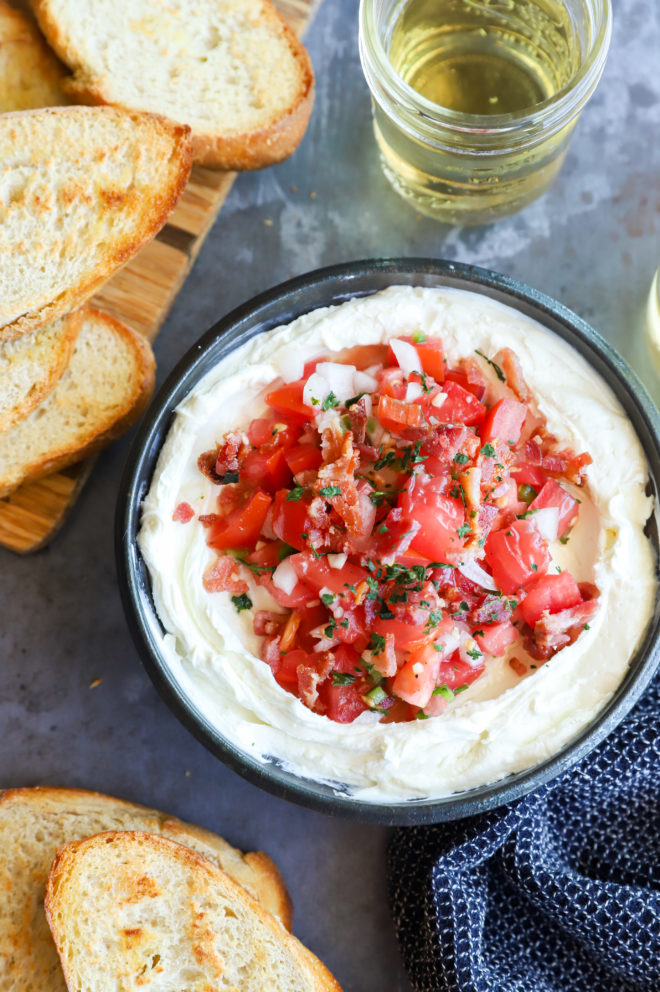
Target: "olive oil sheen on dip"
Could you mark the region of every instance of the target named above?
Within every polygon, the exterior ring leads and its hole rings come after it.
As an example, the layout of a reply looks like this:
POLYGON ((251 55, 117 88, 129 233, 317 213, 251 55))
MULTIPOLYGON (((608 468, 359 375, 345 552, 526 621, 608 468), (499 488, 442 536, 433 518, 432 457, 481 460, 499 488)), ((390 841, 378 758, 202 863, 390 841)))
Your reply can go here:
POLYGON ((559 170, 580 111, 594 89, 603 68, 611 31, 609 0, 380 0, 362 0, 360 14, 360 44, 363 69, 373 97, 374 128, 384 171, 394 188, 420 211, 453 223, 483 223, 516 211, 546 190, 559 170))

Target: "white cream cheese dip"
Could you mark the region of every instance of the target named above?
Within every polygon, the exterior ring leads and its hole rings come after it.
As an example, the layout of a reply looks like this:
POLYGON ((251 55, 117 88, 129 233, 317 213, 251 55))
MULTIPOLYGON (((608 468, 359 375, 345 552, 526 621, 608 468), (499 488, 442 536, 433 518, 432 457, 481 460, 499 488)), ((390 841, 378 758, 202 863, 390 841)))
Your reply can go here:
MULTIPOLYGON (((656 593, 655 556, 643 528, 654 507, 645 492, 649 472, 639 440, 613 392, 574 349, 534 321, 483 296, 459 290, 393 287, 373 295, 315 311, 253 339, 213 367, 179 406, 144 503, 139 545, 151 575, 156 609, 166 631, 161 647, 164 660, 192 705, 231 742, 259 762, 274 756, 289 770, 313 780, 339 784, 360 800, 378 802, 443 796, 480 786, 537 764, 557 752, 593 720, 621 682, 651 616, 656 593), (173 522, 173 510, 184 500, 199 514, 212 512, 217 489, 197 468, 197 459, 229 430, 246 425, 263 410, 260 391, 280 375, 288 381, 301 375, 304 361, 357 344, 377 343, 417 331, 442 338, 450 364, 478 349, 489 356, 503 347, 513 348, 550 431, 564 444, 592 455, 582 508, 568 545, 552 545, 554 563, 571 571, 577 581, 595 582, 600 591, 600 607, 588 631, 522 680, 502 658, 491 663, 475 684, 455 698, 440 717, 406 723, 379 724, 377 714, 365 713, 349 724, 336 723, 309 710, 297 697, 278 686, 268 665, 258 659, 259 639, 253 632, 250 610, 237 615, 227 592, 207 593, 202 583, 203 573, 215 556, 201 524, 173 522)), ((256 608, 273 608, 269 595, 256 585, 250 594, 256 608)))

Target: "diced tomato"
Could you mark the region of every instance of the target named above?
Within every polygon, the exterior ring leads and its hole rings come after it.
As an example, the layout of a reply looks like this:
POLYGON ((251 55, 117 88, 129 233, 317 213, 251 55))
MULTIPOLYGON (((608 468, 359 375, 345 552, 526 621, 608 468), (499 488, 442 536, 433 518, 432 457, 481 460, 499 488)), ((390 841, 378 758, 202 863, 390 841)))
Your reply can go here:
POLYGON ((283 448, 278 448, 271 452, 264 453, 254 449, 247 454, 240 471, 240 480, 248 483, 252 486, 258 486, 271 493, 286 486, 291 483, 291 472, 285 457, 286 453, 283 448))
POLYGON ((530 510, 545 508, 558 508, 559 514, 558 537, 562 537, 575 521, 579 508, 578 502, 558 483, 551 479, 545 483, 536 497, 530 504, 530 510))
POLYGON ((456 369, 451 369, 446 372, 445 379, 456 382, 466 390, 474 394, 479 401, 483 402, 487 392, 488 386, 488 382, 476 363, 473 359, 466 359, 461 363, 461 367, 456 369))
POLYGON ((359 370, 364 370, 379 365, 383 365, 386 361, 388 353, 388 346, 385 344, 374 344, 370 345, 358 345, 344 350, 332 360, 348 365, 352 365, 359 370))
POLYGON ((486 625, 473 635, 481 650, 491 655, 498 656, 504 654, 506 648, 516 640, 518 636, 518 632, 512 623, 508 622, 486 625))
POLYGON ((493 405, 488 412, 480 432, 483 444, 498 440, 516 443, 520 438, 523 423, 527 414, 527 406, 523 403, 507 398, 503 398, 493 405))
POLYGON ((306 540, 302 535, 308 533, 311 525, 308 515, 308 504, 303 500, 287 500, 288 490, 279 490, 275 495, 273 507, 272 523, 273 531, 279 538, 298 550, 303 550, 306 546, 306 540))
POLYGON ((446 495, 438 491, 433 482, 423 483, 418 476, 412 493, 406 492, 398 497, 398 506, 402 509, 404 516, 418 522, 420 526, 410 545, 410 551, 419 553, 430 560, 443 561, 460 551, 465 542, 465 536, 460 537, 458 532, 465 524, 464 506, 459 498, 446 495))
POLYGON ((267 418, 257 418, 251 421, 247 431, 249 439, 252 445, 260 449, 263 453, 280 448, 287 448, 294 444, 300 435, 301 429, 300 425, 288 421, 283 417, 272 416, 267 418))
POLYGON ((447 399, 439 406, 433 407, 433 411, 438 420, 447 423, 458 423, 468 426, 481 426, 487 414, 486 406, 478 400, 474 394, 452 380, 444 382, 442 391, 447 394, 447 399))
MULTIPOLYGON (((409 335, 399 336, 399 340, 405 341, 415 347, 419 357, 422 371, 433 378, 436 382, 443 383, 446 365, 442 339, 438 337, 421 335, 413 336, 409 335)), ((396 366, 397 360, 393 350, 390 345, 387 355, 387 364, 396 366)))
POLYGON ((286 686, 297 686, 298 680, 298 667, 308 665, 310 661, 310 655, 306 651, 299 649, 295 649, 280 656, 280 660, 275 673, 276 682, 286 686))
POLYGON ((569 572, 565 571, 558 574, 547 574, 530 586, 526 596, 520 605, 520 609, 524 619, 532 629, 546 611, 553 614, 577 605, 583 600, 576 581, 569 572))
POLYGON ((531 485, 538 493, 544 485, 548 478, 547 473, 539 466, 528 463, 524 463, 521 465, 517 465, 512 468, 511 475, 515 478, 517 485, 531 485))
POLYGON ((530 520, 517 520, 504 529, 491 532, 485 544, 485 557, 498 589, 509 595, 546 572, 551 559, 544 540, 530 520))
POLYGON ((421 645, 430 641, 436 639, 436 629, 426 631, 425 626, 406 622, 398 619, 386 619, 378 618, 369 626, 369 631, 384 637, 389 634, 394 636, 396 648, 401 651, 405 651, 413 644, 421 645))
POLYGON ((454 691, 464 686, 472 684, 484 670, 484 664, 470 664, 462 658, 457 650, 450 658, 442 661, 437 672, 437 684, 446 686, 454 691))
POLYGON ((294 444, 285 453, 286 462, 291 472, 294 476, 304 471, 315 470, 319 468, 322 463, 322 455, 320 449, 315 445, 311 443, 294 444))
POLYGON ((341 723, 351 723, 362 713, 368 710, 369 708, 363 697, 367 688, 363 681, 346 685, 335 685, 330 678, 324 683, 321 695, 326 707, 326 714, 331 720, 341 723))
POLYGON ((406 379, 401 369, 397 367, 382 369, 378 376, 379 380, 379 392, 381 396, 388 396, 402 400, 405 398, 407 388, 406 379))
POLYGON ((172 520, 175 522, 188 523, 194 516, 194 509, 186 502, 181 502, 176 507, 172 515, 172 520))
POLYGON ((227 591, 233 594, 239 594, 248 592, 248 584, 241 575, 240 567, 233 557, 226 555, 219 555, 205 572, 203 578, 204 588, 209 592, 227 591))
POLYGON ((276 410, 295 422, 303 424, 312 421, 314 417, 314 409, 303 402, 303 393, 306 380, 305 378, 284 385, 266 395, 266 403, 276 410))
POLYGON ((280 606, 290 609, 294 609, 302 607, 318 598, 318 593, 301 582, 297 582, 289 593, 285 592, 274 584, 270 573, 265 573, 257 578, 258 584, 266 588, 280 606))
POLYGON ((347 561, 341 568, 337 569, 329 566, 325 557, 316 558, 312 552, 303 552, 290 557, 291 563, 299 578, 314 589, 319 590, 325 587, 335 594, 353 598, 353 593, 346 587, 350 585, 357 586, 366 579, 368 574, 366 570, 347 561))
POLYGON ((440 656, 431 643, 408 658, 398 671, 392 682, 392 689, 395 694, 410 704, 423 708, 428 703, 436 684, 436 679, 440 662, 440 656))
POLYGON ((377 411, 381 425, 387 430, 396 433, 409 428, 418 428, 423 426, 425 422, 422 410, 418 404, 410 403, 382 394, 379 399, 377 411))
POLYGON ((243 505, 231 511, 228 515, 216 519, 211 525, 207 543, 211 546, 219 549, 232 548, 253 548, 258 538, 272 501, 272 497, 259 488, 251 494, 243 505))

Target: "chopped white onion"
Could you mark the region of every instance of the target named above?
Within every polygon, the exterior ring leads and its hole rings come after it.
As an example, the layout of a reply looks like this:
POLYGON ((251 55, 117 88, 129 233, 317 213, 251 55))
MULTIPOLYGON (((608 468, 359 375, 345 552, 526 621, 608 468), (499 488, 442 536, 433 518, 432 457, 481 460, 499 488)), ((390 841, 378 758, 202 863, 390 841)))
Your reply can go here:
POLYGON ((355 382, 356 368, 351 365, 346 365, 330 362, 325 362, 317 364, 316 373, 326 380, 330 387, 329 391, 333 392, 338 401, 342 403, 356 394, 355 382))
POLYGON ((535 510, 532 514, 530 518, 543 538, 549 542, 556 541, 558 536, 559 518, 559 510, 555 507, 548 507, 535 510))
POLYGON ((400 339, 395 338, 390 340, 390 344, 397 360, 398 365, 407 376, 414 372, 422 372, 422 367, 417 350, 413 345, 400 339))
POLYGON ((443 392, 439 392, 432 398, 431 405, 437 408, 441 407, 445 402, 447 398, 447 394, 443 392))
POLYGON ((287 595, 291 593, 298 581, 298 577, 288 557, 279 564, 273 573, 272 580, 275 587, 279 589, 287 595))
POLYGON ((335 554, 327 554, 327 562, 329 566, 334 569, 341 569, 345 564, 348 556, 344 553, 337 553, 335 554))
POLYGON ((303 402, 308 405, 314 408, 320 408, 324 400, 331 391, 330 383, 316 371, 310 375, 305 384, 303 392, 303 402))
POLYGON ((460 643, 460 637, 458 632, 454 633, 453 633, 443 635, 437 643, 443 645, 442 649, 440 653, 440 658, 445 658, 452 654, 459 645, 460 643))
POLYGON ((367 417, 371 417, 373 410, 373 406, 372 399, 371 395, 368 394, 363 397, 364 407, 367 417))
POLYGON ((356 395, 360 393, 372 393, 376 391, 378 387, 378 381, 371 375, 362 371, 356 371, 354 376, 355 394, 356 395))
POLYGON ((405 401, 409 403, 413 402, 421 396, 423 392, 423 389, 421 383, 414 381, 407 384, 405 401))
POLYGON ((465 578, 486 589, 494 591, 498 591, 497 587, 492 576, 487 573, 475 560, 471 559, 457 565, 458 569, 465 578))
POLYGON ((277 367, 284 382, 287 383, 301 379, 304 373, 304 366, 305 362, 304 355, 297 349, 291 349, 287 348, 281 350, 276 360, 277 367))

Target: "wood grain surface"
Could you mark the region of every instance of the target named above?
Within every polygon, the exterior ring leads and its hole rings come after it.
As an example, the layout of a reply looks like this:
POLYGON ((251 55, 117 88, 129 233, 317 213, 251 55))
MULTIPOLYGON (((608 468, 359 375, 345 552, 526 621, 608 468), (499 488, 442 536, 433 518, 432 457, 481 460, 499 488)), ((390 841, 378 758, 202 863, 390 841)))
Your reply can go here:
MULTIPOLYGON (((187 187, 166 225, 152 242, 147 245, 94 296, 91 303, 112 314, 153 341, 170 311, 172 304, 228 194, 237 174, 195 167, 187 187)), ((18 553, 29 553, 44 547, 56 534, 70 512, 93 467, 94 458, 39 480, 24 485, 0 501, 0 544, 18 553)), ((302 35, 320 0, 274 0, 276 6, 298 34, 302 35)))

